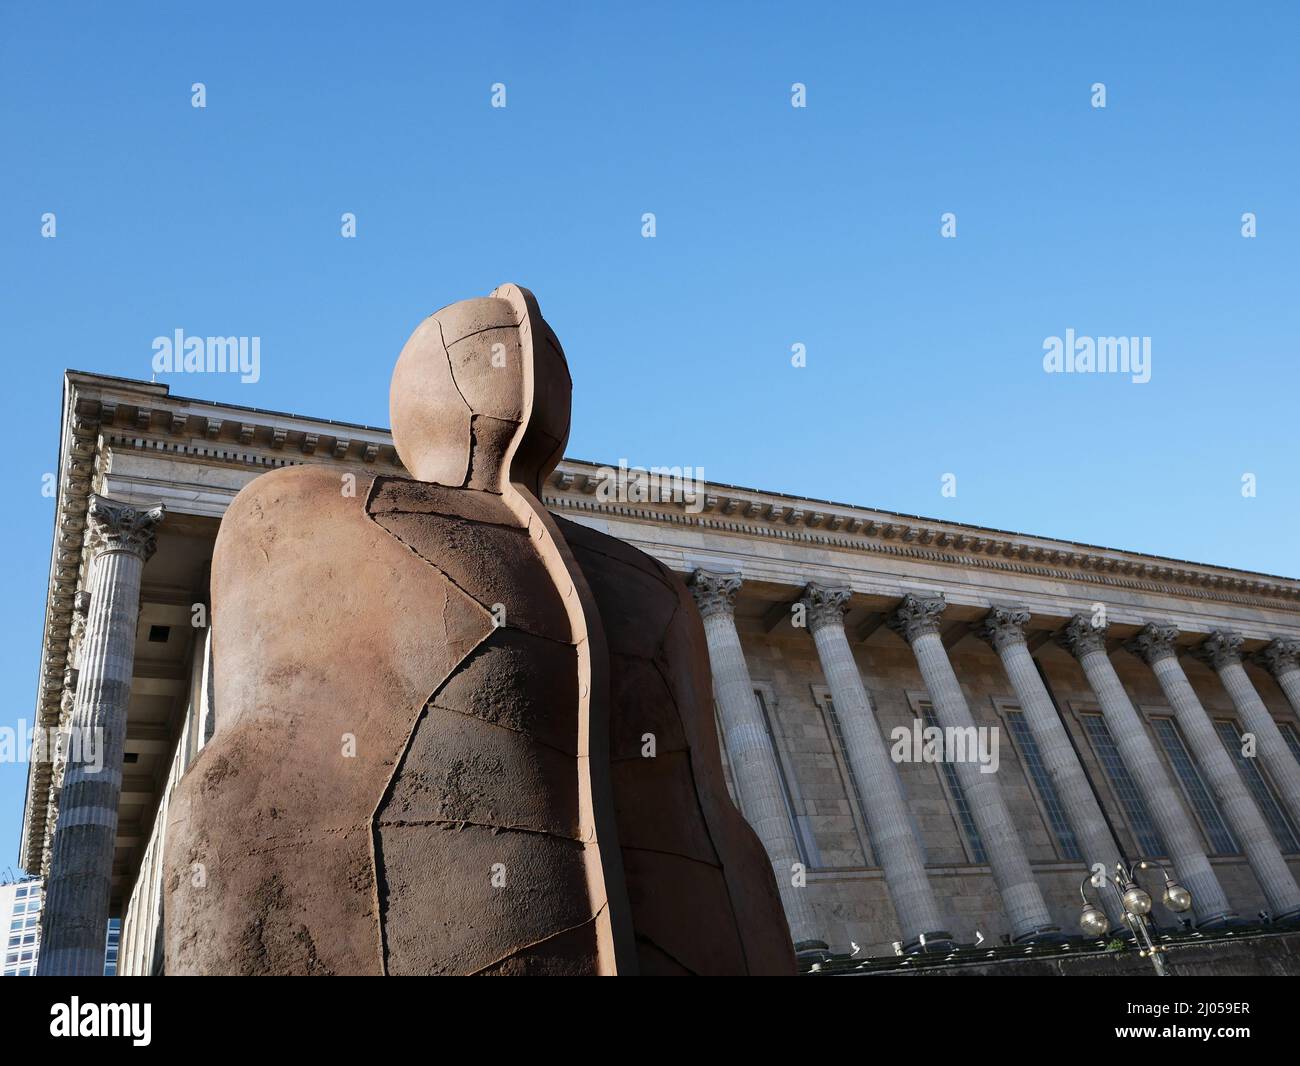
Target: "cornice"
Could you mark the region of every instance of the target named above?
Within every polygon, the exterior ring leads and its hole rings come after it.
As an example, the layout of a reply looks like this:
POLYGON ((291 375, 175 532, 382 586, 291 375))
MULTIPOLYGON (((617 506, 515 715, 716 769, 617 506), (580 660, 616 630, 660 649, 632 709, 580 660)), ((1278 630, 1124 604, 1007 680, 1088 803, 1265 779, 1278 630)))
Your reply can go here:
MULTIPOLYGON (((769 511, 764 517, 762 497, 713 496, 720 504, 693 515, 682 505, 646 505, 601 502, 594 497, 552 493, 543 496, 543 502, 554 509, 647 522, 689 526, 704 530, 885 555, 898 558, 1042 578, 1053 581, 1074 581, 1105 587, 1176 596, 1249 607, 1300 612, 1300 583, 1236 577, 1229 572, 1063 549, 982 535, 977 529, 959 533, 951 529, 876 520, 867 513, 833 515, 795 507, 796 519, 769 511)), ((563 464, 548 483, 557 487, 571 476, 575 486, 578 473, 563 464)))
MULTIPOLYGON (((47 594, 35 717, 37 730, 57 728, 73 651, 72 630, 87 530, 87 511, 98 473, 98 418, 77 412, 74 394, 65 396, 64 419, 60 437, 59 476, 50 573, 47 594)), ((46 745, 39 745, 29 764, 24 827, 19 859, 20 866, 32 873, 45 870, 50 836, 52 830, 50 792, 54 776, 53 754, 46 745)))
POLYGON ((98 408, 86 417, 95 418, 106 443, 115 446, 218 462, 261 466, 268 469, 310 461, 334 461, 355 464, 401 467, 391 438, 368 430, 353 431, 334 424, 315 424, 287 416, 282 420, 267 421, 250 413, 239 413, 238 417, 223 417, 220 413, 174 410, 158 403, 151 407, 93 402, 84 405, 98 408))

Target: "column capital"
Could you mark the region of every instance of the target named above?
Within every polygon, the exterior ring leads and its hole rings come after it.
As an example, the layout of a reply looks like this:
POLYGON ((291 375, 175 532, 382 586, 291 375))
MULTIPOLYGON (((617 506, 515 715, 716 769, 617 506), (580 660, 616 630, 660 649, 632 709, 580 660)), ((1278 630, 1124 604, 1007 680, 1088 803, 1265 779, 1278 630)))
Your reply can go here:
POLYGON ((1150 665, 1165 658, 1176 658, 1177 654, 1175 643, 1179 630, 1174 626, 1146 623, 1140 631, 1123 644, 1125 649, 1150 665))
POLYGON ((706 618, 721 614, 733 615, 735 598, 743 582, 740 574, 733 572, 718 572, 708 571, 701 568, 694 571, 688 583, 702 616, 706 618))
POLYGON ((1228 665, 1240 664, 1242 656, 1240 650, 1245 638, 1231 631, 1217 630, 1191 651, 1193 655, 1217 671, 1228 665))
POLYGON ((1092 651, 1105 651, 1106 636, 1108 629, 1107 625, 1095 626, 1084 614, 1075 614, 1061 631, 1056 634, 1056 641, 1079 659, 1092 651))
POLYGON ((1022 608, 993 607, 986 616, 977 623, 973 630, 974 635, 990 644, 999 651, 1005 647, 1026 642, 1025 627, 1030 619, 1030 612, 1022 608))
POLYGON ((941 616, 947 606, 946 601, 942 596, 929 596, 921 597, 908 592, 896 609, 887 619, 885 624, 910 644, 924 634, 938 634, 941 616))
POLYGON ((1275 677, 1300 669, 1300 640, 1277 638, 1253 655, 1252 660, 1265 669, 1275 677))
POLYGON ((812 632, 830 624, 841 625, 853 591, 848 586, 824 586, 813 582, 806 586, 800 600, 806 607, 808 629, 812 632))
POLYGON ((152 508, 142 509, 98 495, 91 495, 87 513, 95 555, 117 551, 127 552, 147 561, 156 549, 156 530, 164 515, 164 508, 160 505, 152 508))

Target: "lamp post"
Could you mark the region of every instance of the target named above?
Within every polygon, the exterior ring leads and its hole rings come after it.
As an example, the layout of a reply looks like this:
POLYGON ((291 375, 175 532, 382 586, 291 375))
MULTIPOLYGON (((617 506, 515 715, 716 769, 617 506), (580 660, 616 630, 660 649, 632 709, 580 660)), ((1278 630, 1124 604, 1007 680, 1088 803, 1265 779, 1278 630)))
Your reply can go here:
POLYGON ((1179 913, 1188 911, 1192 904, 1191 893, 1172 878, 1164 866, 1154 860, 1142 859, 1129 868, 1117 861, 1114 877, 1108 877, 1102 868, 1086 876, 1081 883, 1080 890, 1083 906, 1080 918, 1080 928, 1088 936, 1102 937, 1109 929, 1109 921, 1103 909, 1090 901, 1085 889, 1090 882, 1101 893, 1107 885, 1118 895, 1123 909, 1125 922, 1141 945, 1140 956, 1151 960, 1157 975, 1168 976, 1160 953, 1163 949, 1154 943, 1151 935, 1149 914, 1152 908, 1152 896, 1137 883, 1137 873, 1152 868, 1160 869, 1165 881, 1162 901, 1169 910, 1179 913))

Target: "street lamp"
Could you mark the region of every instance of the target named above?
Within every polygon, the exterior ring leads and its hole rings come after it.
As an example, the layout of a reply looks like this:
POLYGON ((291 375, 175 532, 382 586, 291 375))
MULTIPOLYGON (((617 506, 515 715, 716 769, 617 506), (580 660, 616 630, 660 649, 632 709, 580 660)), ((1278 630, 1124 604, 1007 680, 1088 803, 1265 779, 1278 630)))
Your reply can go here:
POLYGON ((1137 883, 1137 873, 1152 868, 1158 868, 1165 879, 1162 901, 1169 910, 1179 913, 1189 910, 1192 904, 1191 893, 1173 879, 1162 864, 1143 858, 1129 869, 1117 862, 1114 877, 1109 877, 1101 870, 1086 876, 1079 887, 1083 904, 1080 919, 1080 928, 1089 937, 1102 937, 1111 926, 1104 911, 1088 899, 1086 888, 1090 882, 1098 889, 1098 896, 1107 885, 1118 896, 1124 912, 1124 920, 1142 945, 1139 956, 1150 958, 1158 975, 1167 975, 1160 953, 1162 948, 1155 944, 1151 936, 1149 915, 1153 905, 1151 895, 1137 883))

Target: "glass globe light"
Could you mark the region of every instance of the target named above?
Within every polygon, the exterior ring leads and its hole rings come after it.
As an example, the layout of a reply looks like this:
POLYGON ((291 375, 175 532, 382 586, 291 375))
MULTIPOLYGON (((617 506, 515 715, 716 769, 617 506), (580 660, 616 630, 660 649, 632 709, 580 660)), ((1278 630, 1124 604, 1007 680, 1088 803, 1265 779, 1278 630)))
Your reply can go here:
POLYGON ((1184 912, 1191 908, 1192 902, 1191 893, 1185 888, 1176 882, 1170 881, 1166 886, 1162 902, 1173 912, 1184 912))
POLYGON ((1091 904, 1086 904, 1082 910, 1080 918, 1080 929, 1086 936, 1099 938, 1105 934, 1109 928, 1108 918, 1102 910, 1091 904))
POLYGON ((1125 909, 1131 914, 1137 916, 1143 916, 1149 913, 1152 907, 1152 900, 1149 894, 1140 887, 1134 884, 1130 884, 1123 894, 1122 898, 1125 909))

